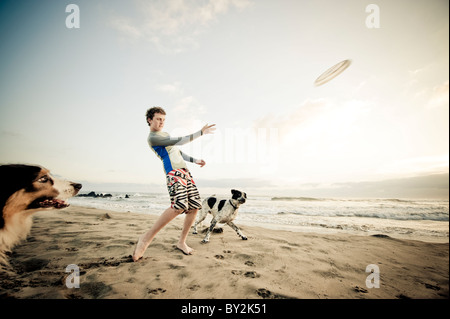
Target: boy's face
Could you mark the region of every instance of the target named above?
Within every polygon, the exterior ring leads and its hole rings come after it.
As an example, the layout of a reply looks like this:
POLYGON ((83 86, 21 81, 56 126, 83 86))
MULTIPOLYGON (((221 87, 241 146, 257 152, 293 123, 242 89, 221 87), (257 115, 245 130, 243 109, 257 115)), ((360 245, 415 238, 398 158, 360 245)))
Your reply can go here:
POLYGON ((165 115, 160 113, 155 113, 152 120, 149 119, 150 127, 151 131, 160 131, 163 129, 165 120, 165 115))

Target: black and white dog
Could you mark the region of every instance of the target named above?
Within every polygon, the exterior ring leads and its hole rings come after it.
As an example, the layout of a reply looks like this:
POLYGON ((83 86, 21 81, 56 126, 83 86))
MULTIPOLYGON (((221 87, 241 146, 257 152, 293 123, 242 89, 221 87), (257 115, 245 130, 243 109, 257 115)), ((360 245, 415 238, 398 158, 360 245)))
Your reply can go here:
POLYGON ((77 194, 83 185, 58 179, 51 176, 49 171, 43 167, 30 165, 13 164, 11 165, 0 165, 0 174, 1 178, 0 189, 0 269, 2 265, 7 266, 8 264, 6 253, 10 251, 16 244, 27 237, 32 225, 32 214, 37 211, 43 210, 60 209, 70 205, 64 200, 77 194))
POLYGON ((203 200, 202 208, 199 212, 197 219, 193 227, 194 229, 194 234, 197 234, 197 225, 205 219, 208 213, 211 213, 213 217, 209 228, 208 229, 205 237, 202 241, 202 243, 208 243, 209 241, 210 235, 217 223, 225 223, 235 230, 240 237, 244 240, 248 239, 233 222, 237 215, 239 206, 247 201, 247 193, 232 189, 231 191, 232 195, 232 199, 219 199, 213 195, 203 200))

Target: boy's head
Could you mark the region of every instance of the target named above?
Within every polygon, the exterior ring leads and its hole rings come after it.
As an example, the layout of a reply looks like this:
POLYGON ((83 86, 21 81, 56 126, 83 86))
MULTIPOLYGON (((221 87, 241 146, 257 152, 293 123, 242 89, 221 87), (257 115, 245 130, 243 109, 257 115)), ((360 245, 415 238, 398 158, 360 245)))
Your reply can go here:
POLYGON ((148 109, 146 113, 146 120, 148 124, 152 130, 159 130, 163 128, 166 113, 163 108, 159 107, 153 107, 149 109, 148 109))

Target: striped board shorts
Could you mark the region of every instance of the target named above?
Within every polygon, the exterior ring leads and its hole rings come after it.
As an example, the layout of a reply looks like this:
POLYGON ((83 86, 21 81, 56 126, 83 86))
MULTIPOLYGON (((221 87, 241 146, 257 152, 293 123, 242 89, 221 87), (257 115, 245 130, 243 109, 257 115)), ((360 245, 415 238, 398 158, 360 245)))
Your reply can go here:
POLYGON ((182 168, 183 169, 175 169, 171 171, 166 175, 167 183, 168 190, 171 202, 171 208, 179 210, 183 210, 183 212, 193 209, 200 209, 202 206, 201 199, 197 188, 190 172, 186 169, 182 168))

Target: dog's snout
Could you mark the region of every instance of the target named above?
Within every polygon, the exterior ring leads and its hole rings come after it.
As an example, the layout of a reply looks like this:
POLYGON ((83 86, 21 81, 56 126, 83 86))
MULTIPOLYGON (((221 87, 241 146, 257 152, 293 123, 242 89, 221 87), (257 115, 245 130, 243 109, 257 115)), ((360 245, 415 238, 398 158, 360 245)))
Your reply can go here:
POLYGON ((78 191, 82 188, 82 184, 76 183, 71 183, 71 186, 75 188, 74 189, 78 191))

